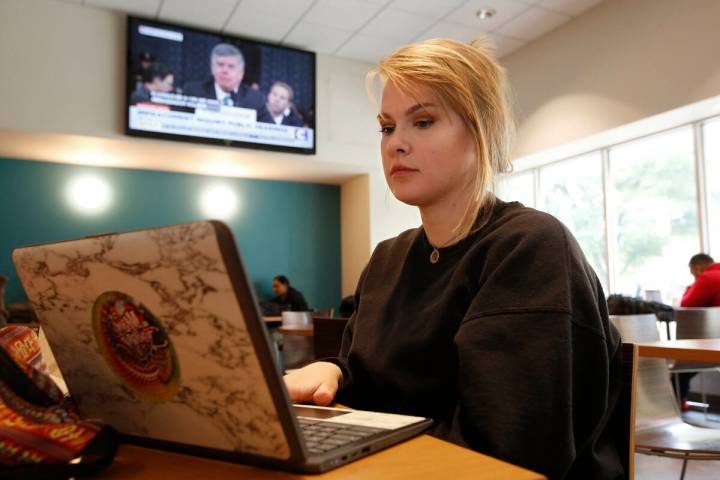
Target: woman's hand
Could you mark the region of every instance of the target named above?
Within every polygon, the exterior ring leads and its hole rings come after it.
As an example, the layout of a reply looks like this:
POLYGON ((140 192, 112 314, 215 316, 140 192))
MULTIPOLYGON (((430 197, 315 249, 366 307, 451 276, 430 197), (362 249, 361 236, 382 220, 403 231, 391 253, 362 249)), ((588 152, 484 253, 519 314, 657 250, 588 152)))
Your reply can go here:
POLYGON ((318 405, 325 406, 332 402, 336 394, 342 379, 342 372, 338 366, 332 363, 326 362, 315 362, 284 376, 284 380, 291 400, 298 402, 302 401, 309 402, 313 402, 318 405))

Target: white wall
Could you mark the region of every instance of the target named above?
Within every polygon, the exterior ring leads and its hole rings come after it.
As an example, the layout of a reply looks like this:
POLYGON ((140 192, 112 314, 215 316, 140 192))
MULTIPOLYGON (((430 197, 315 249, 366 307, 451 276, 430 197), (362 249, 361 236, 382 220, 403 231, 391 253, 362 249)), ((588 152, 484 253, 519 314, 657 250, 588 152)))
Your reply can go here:
POLYGON ((343 274, 343 283, 356 283, 357 264, 366 262, 372 248, 379 241, 418 223, 413 215, 415 209, 385 198, 380 164, 375 106, 370 103, 365 92, 364 77, 371 65, 325 55, 317 55, 317 155, 307 156, 132 138, 124 136, 126 48, 124 15, 110 11, 51 0, 1 0, 0 8, 0 155, 38 160, 183 171, 195 173, 342 184, 361 175, 368 175, 370 197, 359 188, 349 188, 342 197, 352 211, 362 200, 370 215, 363 242, 344 242, 343 258, 354 258, 352 270, 343 274))
POLYGON ((720 94, 720 63, 717 52, 720 44, 720 2, 713 0, 607 0, 584 14, 502 60, 508 69, 515 95, 519 124, 519 132, 516 156, 523 156, 720 94))

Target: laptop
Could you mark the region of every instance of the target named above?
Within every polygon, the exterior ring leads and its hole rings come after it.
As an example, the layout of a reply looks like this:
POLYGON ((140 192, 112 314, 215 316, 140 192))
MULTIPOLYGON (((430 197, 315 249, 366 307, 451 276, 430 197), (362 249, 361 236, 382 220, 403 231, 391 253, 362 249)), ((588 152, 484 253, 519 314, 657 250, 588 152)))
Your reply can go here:
POLYGON ((258 310, 258 303, 229 227, 218 221, 199 222, 121 233, 104 234, 76 240, 18 248, 13 251, 13 261, 81 416, 101 419, 119 431, 126 442, 185 453, 298 472, 317 473, 340 466, 423 432, 433 423, 428 418, 292 404, 274 355, 269 335, 258 310))

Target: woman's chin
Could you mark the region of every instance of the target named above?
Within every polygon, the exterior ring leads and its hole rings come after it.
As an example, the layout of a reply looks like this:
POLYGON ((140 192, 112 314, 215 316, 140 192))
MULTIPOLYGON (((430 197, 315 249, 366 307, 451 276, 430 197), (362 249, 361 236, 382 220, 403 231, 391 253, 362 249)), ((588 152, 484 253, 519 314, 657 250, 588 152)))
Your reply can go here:
POLYGON ((413 206, 420 207, 424 202, 425 195, 413 189, 405 188, 401 187, 391 188, 391 191, 397 200, 403 203, 413 206))

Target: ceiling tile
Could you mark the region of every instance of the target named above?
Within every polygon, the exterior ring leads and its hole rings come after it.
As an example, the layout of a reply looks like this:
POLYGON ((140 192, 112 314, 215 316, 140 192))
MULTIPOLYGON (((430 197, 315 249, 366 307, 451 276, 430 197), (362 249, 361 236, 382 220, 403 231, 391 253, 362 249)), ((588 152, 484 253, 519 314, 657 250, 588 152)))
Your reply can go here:
POLYGON ((490 41, 494 44, 496 48, 495 53, 498 59, 510 54, 517 50, 526 44, 526 42, 516 39, 497 34, 490 34, 488 37, 490 41))
POLYGON ((296 22, 294 18, 272 16, 262 12, 251 12, 247 11, 242 15, 233 17, 225 28, 224 33, 274 42, 280 42, 296 22))
POLYGON ((466 42, 470 42, 485 34, 479 29, 475 29, 449 22, 443 21, 433 26, 433 27, 415 39, 415 41, 420 41, 433 38, 450 38, 466 42))
POLYGON ((521 14, 498 29, 496 33, 505 35, 528 41, 533 40, 554 29, 569 20, 571 17, 538 7, 531 7, 530 9, 521 14))
POLYGON ((538 4, 541 6, 553 10, 557 12, 575 16, 579 15, 602 1, 603 0, 543 0, 538 4))
POLYGON ((335 54, 339 56, 355 59, 372 63, 377 63, 381 57, 391 52, 403 43, 395 43, 382 39, 368 35, 358 34, 339 49, 335 54))
POLYGON ((456 23, 474 28, 480 31, 490 31, 494 30, 515 17, 531 6, 518 0, 469 0, 450 14, 443 20, 456 23), (495 15, 486 19, 479 19, 476 14, 481 8, 491 8, 495 10, 495 15))
POLYGON ((352 35, 352 32, 335 28, 310 23, 303 21, 296 25, 283 41, 284 44, 314 51, 321 53, 332 53, 344 42, 352 35))
POLYGON ((342 30, 356 30, 362 26, 374 15, 381 9, 381 6, 358 0, 320 0, 303 16, 303 21, 317 25, 322 25, 342 30))
POLYGON ((112 9, 126 12, 137 15, 154 18, 157 12, 161 0, 85 0, 84 5, 93 6, 112 9))
POLYGON ((411 41, 435 23, 436 19, 418 15, 392 8, 387 8, 382 13, 371 20, 360 32, 361 35, 387 39, 395 42, 406 43, 411 41))
POLYGON ((206 0, 200 3, 194 0, 163 0, 158 17, 162 21, 175 22, 215 30, 221 29, 237 4, 239 0, 206 0))
POLYGON ((390 5, 390 7, 399 9, 420 15, 423 15, 435 18, 439 20, 466 0, 444 0, 440 1, 436 0, 394 0, 390 5))
POLYGON ((247 12, 262 12, 276 17, 291 18, 298 20, 312 4, 314 0, 240 0, 240 3, 232 18, 241 16, 247 12))

